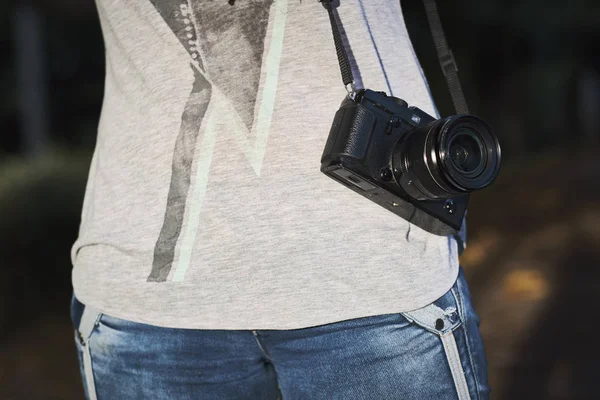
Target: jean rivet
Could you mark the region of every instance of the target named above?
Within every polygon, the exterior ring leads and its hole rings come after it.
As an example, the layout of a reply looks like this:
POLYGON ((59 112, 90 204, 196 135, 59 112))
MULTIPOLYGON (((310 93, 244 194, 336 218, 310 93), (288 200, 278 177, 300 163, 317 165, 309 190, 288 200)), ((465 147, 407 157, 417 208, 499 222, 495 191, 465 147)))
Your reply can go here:
POLYGON ((435 328, 438 330, 442 330, 444 327, 444 321, 441 319, 437 319, 435 324, 435 328))

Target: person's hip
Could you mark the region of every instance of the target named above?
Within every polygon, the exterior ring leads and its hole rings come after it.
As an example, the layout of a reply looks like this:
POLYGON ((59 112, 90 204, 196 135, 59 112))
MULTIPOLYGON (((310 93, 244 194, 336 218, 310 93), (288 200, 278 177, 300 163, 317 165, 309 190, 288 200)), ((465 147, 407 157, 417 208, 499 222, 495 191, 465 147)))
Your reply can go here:
POLYGON ((462 268, 456 283, 445 295, 427 306, 409 312, 366 317, 301 329, 285 330, 198 330, 165 328, 132 322, 97 312, 73 299, 72 310, 77 347, 86 394, 91 399, 133 398, 172 399, 200 398, 213 399, 275 399, 279 396, 287 399, 487 399, 489 395, 485 354, 478 326, 480 322, 472 304, 462 268))

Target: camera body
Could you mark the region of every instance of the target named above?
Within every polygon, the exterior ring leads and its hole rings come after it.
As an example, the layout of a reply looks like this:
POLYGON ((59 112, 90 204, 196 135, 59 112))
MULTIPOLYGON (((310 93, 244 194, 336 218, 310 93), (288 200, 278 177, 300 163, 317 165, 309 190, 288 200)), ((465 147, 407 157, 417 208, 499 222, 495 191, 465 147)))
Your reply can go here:
POLYGON ((500 163, 500 147, 490 128, 479 118, 469 115, 460 115, 438 120, 416 107, 409 107, 406 101, 367 89, 358 91, 353 98, 347 96, 335 116, 321 160, 321 171, 333 179, 408 221, 431 233, 444 236, 454 234, 460 229, 469 198, 469 192, 489 185, 498 174, 500 163))

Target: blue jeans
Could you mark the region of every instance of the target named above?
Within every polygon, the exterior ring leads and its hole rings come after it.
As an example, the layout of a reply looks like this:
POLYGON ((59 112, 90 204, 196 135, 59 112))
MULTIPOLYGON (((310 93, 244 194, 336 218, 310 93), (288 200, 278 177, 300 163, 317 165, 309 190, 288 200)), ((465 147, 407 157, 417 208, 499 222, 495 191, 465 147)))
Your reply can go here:
POLYGON ((300 399, 427 399, 488 399, 487 370, 483 344, 478 328, 479 320, 473 308, 462 268, 458 279, 449 292, 431 304, 411 312, 373 316, 296 330, 192 330, 165 328, 132 322, 98 313, 73 300, 72 313, 76 330, 76 343, 87 399, 279 399, 291 400, 300 399))

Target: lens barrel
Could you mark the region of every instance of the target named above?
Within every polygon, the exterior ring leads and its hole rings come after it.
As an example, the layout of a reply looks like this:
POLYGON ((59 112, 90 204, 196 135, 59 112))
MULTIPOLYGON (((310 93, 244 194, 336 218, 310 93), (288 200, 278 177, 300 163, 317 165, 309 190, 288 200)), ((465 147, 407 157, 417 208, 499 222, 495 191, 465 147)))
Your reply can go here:
POLYGON ((480 118, 470 115, 457 115, 435 121, 435 122, 422 128, 418 128, 396 143, 392 153, 392 166, 396 182, 413 197, 421 200, 446 198, 482 189, 491 184, 499 173, 501 160, 501 150, 497 137, 489 126, 480 118))

